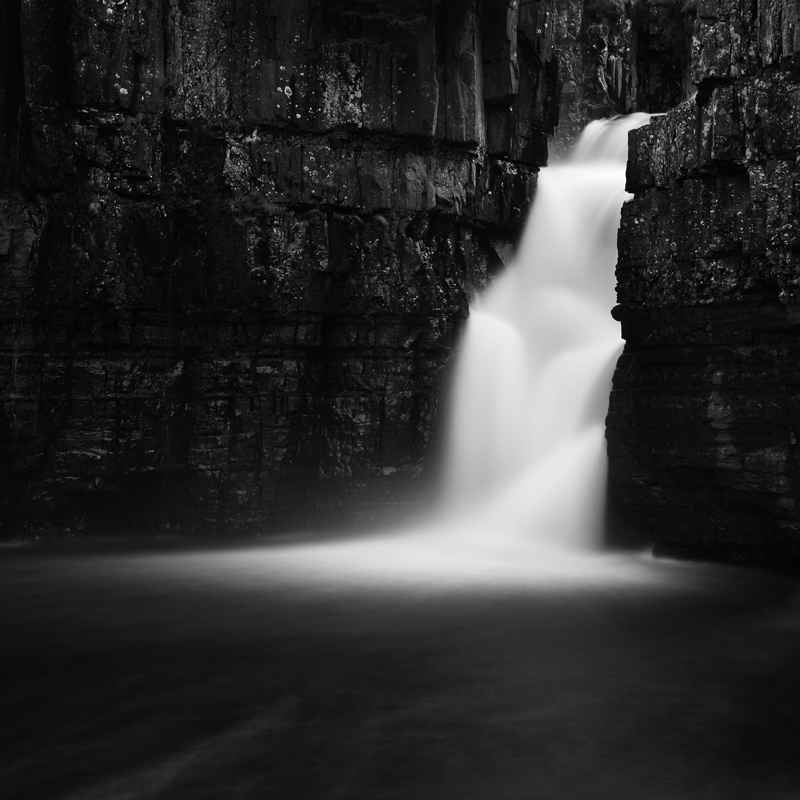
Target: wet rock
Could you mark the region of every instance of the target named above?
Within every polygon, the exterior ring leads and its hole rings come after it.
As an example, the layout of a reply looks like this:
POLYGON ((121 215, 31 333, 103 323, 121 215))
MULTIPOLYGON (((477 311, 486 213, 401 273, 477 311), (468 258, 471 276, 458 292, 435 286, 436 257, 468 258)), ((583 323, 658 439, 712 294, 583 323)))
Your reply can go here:
POLYGON ((798 81, 792 61, 795 37, 793 13, 778 12, 786 5, 763 0, 757 3, 698 3, 693 27, 692 74, 698 85, 697 97, 632 134, 627 187, 636 197, 624 206, 620 235, 619 305, 615 313, 622 322, 626 345, 615 379, 608 424, 612 490, 620 526, 630 533, 654 537, 664 553, 749 560, 779 559, 800 554, 798 499, 800 484, 797 447, 798 316, 798 149, 798 81))
POLYGON ((4 536, 152 529, 264 532, 283 525, 356 514, 366 520, 418 494, 434 433, 440 380, 472 295, 500 264, 493 242, 513 242, 525 218, 555 119, 557 63, 551 0, 479 6, 474 0, 386 3, 379 0, 276 2, 201 0, 123 2, 12 0, 0 8, 0 384, 2 388, 0 510, 4 536), (489 108, 504 112, 500 134, 491 129, 489 108))
POLYGON ((651 0, 645 3, 628 3, 615 0, 558 0, 551 23, 555 29, 560 61, 561 101, 559 111, 559 125, 554 134, 553 145, 557 152, 564 153, 572 146, 588 121, 636 111, 663 112, 672 108, 692 92, 689 55, 694 17, 689 4, 675 0, 651 0))

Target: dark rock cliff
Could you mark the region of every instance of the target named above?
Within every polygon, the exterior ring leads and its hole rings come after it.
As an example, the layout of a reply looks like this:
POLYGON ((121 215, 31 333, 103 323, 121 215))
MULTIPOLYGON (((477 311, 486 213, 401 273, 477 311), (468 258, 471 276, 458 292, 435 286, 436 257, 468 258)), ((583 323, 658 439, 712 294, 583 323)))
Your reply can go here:
POLYGON ((0 518, 5 536, 131 528, 257 531, 317 516, 331 518, 345 504, 366 514, 413 491, 432 435, 440 376, 468 302, 519 231, 556 120, 558 83, 553 0, 479 4, 476 0, 291 0, 8 0, 0 5, 0 354, 0 518))
POLYGON ((557 0, 556 30, 562 86, 559 121, 552 140, 556 153, 563 154, 574 144, 587 122, 633 111, 664 112, 674 107, 690 93, 688 63, 691 25, 682 0, 557 0))
POLYGON ((662 551, 693 556, 755 560, 800 555, 800 228, 800 75, 800 27, 795 3, 781 0, 707 1, 692 5, 691 80, 699 87, 696 97, 632 135, 628 183, 636 198, 624 207, 620 241, 618 314, 627 343, 614 380, 608 431, 613 496, 620 526, 629 533, 654 536, 662 551))

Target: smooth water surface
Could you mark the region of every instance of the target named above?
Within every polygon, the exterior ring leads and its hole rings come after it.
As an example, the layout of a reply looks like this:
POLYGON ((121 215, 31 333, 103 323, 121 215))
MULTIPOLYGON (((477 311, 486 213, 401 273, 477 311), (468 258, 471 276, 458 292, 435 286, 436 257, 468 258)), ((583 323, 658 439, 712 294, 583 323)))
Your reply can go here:
POLYGON ((657 562, 646 556, 537 557, 536 550, 486 554, 478 545, 459 551, 420 535, 230 548, 179 545, 30 547, 0 550, 4 687, 0 712, 7 735, 0 772, 3 798, 132 798, 392 798, 418 800, 626 798, 656 800, 796 798, 800 779, 798 709, 800 701, 800 596, 793 580, 717 566, 657 562))

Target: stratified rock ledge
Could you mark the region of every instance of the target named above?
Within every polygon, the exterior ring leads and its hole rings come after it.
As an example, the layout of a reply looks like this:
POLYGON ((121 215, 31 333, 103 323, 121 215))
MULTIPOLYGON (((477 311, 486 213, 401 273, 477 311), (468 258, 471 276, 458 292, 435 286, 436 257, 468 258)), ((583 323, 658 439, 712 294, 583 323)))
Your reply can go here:
POLYGON ((800 161, 800 78, 796 69, 800 36, 794 4, 771 0, 748 2, 698 2, 693 11, 691 79, 698 87, 697 96, 632 134, 627 188, 636 195, 624 208, 619 243, 617 316, 622 322, 626 346, 615 376, 608 421, 611 491, 617 525, 627 534, 654 538, 662 552, 745 561, 791 560, 800 555, 800 279, 800 161))
POLYGON ((344 506, 350 519, 372 517, 416 497, 434 428, 441 376, 469 303, 520 231, 556 117, 558 88, 552 0, 480 6, 476 1, 372 0, 130 0, 7 0, 0 9, 0 525, 6 538, 121 529, 263 533, 288 524, 333 520, 344 506))

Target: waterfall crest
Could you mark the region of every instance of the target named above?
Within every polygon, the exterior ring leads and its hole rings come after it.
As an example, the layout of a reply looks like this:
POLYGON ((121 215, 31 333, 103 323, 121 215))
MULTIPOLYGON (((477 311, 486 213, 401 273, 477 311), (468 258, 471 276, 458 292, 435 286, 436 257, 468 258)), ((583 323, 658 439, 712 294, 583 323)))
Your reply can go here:
POLYGON ((622 344, 619 327, 609 313, 615 302, 616 237, 624 199, 628 132, 650 120, 645 113, 590 123, 567 161, 541 171, 535 200, 516 259, 473 305, 458 357, 452 393, 442 508, 449 522, 498 536, 509 532, 544 542, 587 548, 600 542, 607 471, 604 428, 611 378, 622 344))

